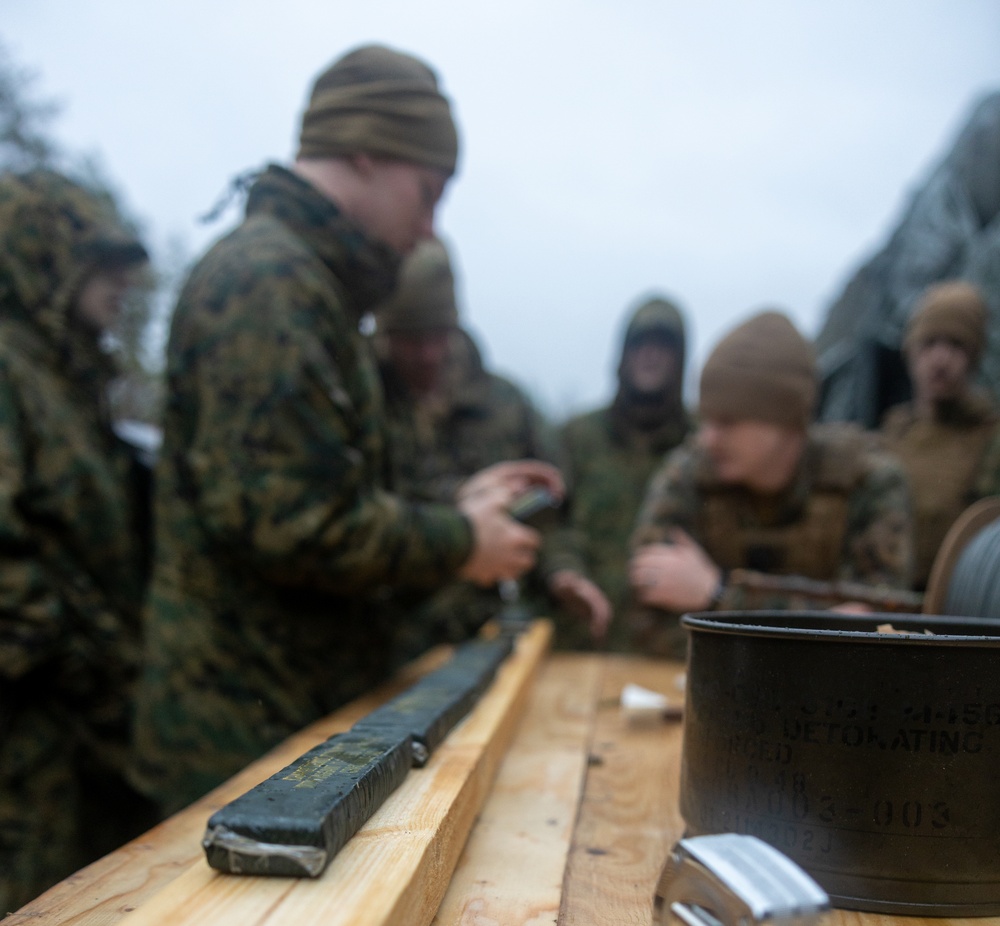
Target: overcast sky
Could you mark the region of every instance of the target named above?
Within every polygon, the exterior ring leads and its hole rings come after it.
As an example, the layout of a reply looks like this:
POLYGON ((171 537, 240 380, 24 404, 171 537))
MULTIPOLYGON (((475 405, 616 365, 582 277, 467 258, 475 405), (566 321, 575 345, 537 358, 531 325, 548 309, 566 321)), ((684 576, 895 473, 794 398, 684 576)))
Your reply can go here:
POLYGON ((196 253, 237 219, 235 208, 211 228, 196 223, 238 172, 293 157, 299 119, 314 75, 350 47, 375 40, 418 54, 432 63, 455 107, 463 144, 459 174, 447 192, 437 224, 455 256, 463 313, 492 366, 531 390, 545 410, 556 416, 607 400, 613 390, 622 319, 639 296, 655 290, 674 297, 686 311, 691 339, 689 382, 714 343, 732 325, 764 304, 785 307, 810 337, 819 331, 826 308, 861 260, 882 243, 911 194, 944 153, 977 98, 1000 87, 1000 4, 993 0, 704 0, 504 0, 498 3, 450 0, 339 2, 335 0, 3 0, 0 38, 18 63, 37 72, 36 95, 56 98, 64 108, 52 131, 66 146, 98 154, 134 212, 145 220, 155 254, 177 235, 196 253))

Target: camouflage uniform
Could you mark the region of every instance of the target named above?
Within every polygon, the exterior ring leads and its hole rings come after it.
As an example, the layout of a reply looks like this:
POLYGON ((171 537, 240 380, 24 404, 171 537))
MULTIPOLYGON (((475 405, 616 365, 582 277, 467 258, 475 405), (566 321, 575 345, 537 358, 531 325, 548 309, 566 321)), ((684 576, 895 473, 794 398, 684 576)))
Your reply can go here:
POLYGON ((919 418, 912 404, 896 406, 888 412, 882 426, 886 447, 900 459, 907 476, 914 502, 916 563, 914 587, 922 590, 926 585, 936 553, 950 526, 966 507, 981 498, 1000 493, 1000 420, 995 403, 983 393, 973 392, 939 408, 934 418, 919 418))
MULTIPOLYGON (((460 328, 450 333, 450 350, 442 393, 426 403, 415 403, 406 387, 388 364, 381 364, 390 427, 392 468, 396 487, 406 495, 432 502, 452 502, 459 485, 479 470, 500 461, 533 458, 554 462, 558 452, 554 433, 524 393, 510 381, 485 369, 475 341, 460 328)), ((496 590, 481 589, 466 582, 455 582, 435 594, 431 599, 414 607, 405 620, 397 623, 397 661, 407 661, 434 644, 465 639, 496 614, 502 603, 496 590)), ((540 592, 537 572, 528 581, 527 592, 533 596, 537 610, 540 592)))
POLYGON ((137 739, 142 755, 136 778, 170 810, 196 798, 283 739, 384 678, 387 662, 386 602, 396 585, 435 587, 452 577, 471 552, 470 523, 453 508, 407 503, 388 492, 383 396, 370 346, 358 329, 360 318, 393 287, 399 258, 371 240, 331 202, 293 173, 272 165, 251 188, 244 223, 214 246, 194 269, 179 299, 168 350, 168 391, 164 443, 157 471, 157 545, 147 623, 147 647, 137 739))
POLYGON ((120 248, 135 263, 146 253, 120 226, 109 204, 55 173, 0 176, 0 915, 22 905, 44 889, 145 827, 150 819, 118 819, 123 805, 137 809, 122 777, 126 760, 131 696, 138 665, 140 612, 145 574, 144 549, 135 527, 140 505, 129 452, 113 435, 106 409, 106 388, 114 370, 93 333, 72 316, 82 286, 107 258, 106 248, 120 248))
MULTIPOLYGON (((865 434, 852 425, 814 425, 809 429, 806 448, 790 486, 775 496, 761 497, 740 486, 724 485, 715 477, 707 457, 690 441, 670 454, 650 484, 633 540, 635 546, 668 541, 670 528, 680 527, 692 536, 722 570, 742 569, 828 581, 840 580, 901 589, 909 586, 912 567, 911 513, 909 495, 902 469, 893 456, 876 450, 865 434)), ((629 615, 631 630, 645 651, 673 656, 682 655, 686 643, 676 616, 657 609, 640 609, 629 615)), ((821 605, 802 598, 769 594, 757 598, 738 585, 729 584, 715 607, 722 610, 802 608, 821 605)))
MULTIPOLYGON (((679 444, 691 428, 690 418, 683 406, 681 376, 655 406, 632 395, 619 367, 620 387, 612 405, 570 419, 561 429, 562 453, 571 494, 567 510, 567 524, 554 561, 589 576, 608 596, 616 614, 609 629, 607 648, 628 651, 635 644, 625 622, 620 619, 631 604, 627 568, 629 538, 650 478, 667 453, 679 444)), ((592 645, 586 628, 580 621, 560 614, 557 625, 557 645, 566 648, 587 648, 592 645)), ((661 324, 676 337, 683 369, 684 331, 680 312, 663 302, 657 312, 661 324)), ((623 342, 622 359, 629 343, 649 320, 636 313, 631 319, 623 342)))

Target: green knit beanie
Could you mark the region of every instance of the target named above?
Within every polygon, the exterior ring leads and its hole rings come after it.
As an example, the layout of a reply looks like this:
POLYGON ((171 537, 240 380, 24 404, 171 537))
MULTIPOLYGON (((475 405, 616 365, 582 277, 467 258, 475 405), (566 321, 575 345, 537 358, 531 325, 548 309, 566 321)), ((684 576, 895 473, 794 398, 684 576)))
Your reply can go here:
POLYGON ((448 252, 442 242, 436 239, 421 241, 405 260, 401 269, 398 286, 392 296, 375 311, 377 331, 387 333, 410 333, 438 329, 458 328, 458 312, 455 295, 454 277, 448 252))

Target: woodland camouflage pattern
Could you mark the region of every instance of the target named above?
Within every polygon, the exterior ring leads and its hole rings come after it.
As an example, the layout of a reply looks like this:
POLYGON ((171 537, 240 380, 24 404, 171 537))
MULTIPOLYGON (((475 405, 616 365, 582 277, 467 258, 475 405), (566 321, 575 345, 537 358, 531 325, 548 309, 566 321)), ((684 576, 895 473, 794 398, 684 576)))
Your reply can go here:
MULTIPOLYGON (((458 328, 451 334, 446 384, 439 401, 431 407, 418 407, 388 363, 381 364, 391 435, 391 458, 395 483, 404 494, 430 502, 450 502, 461 484, 480 469, 501 461, 532 458, 555 462, 558 450, 554 432, 517 385, 485 369, 478 349, 469 334, 458 328)), ((454 582, 421 604, 414 603, 405 620, 397 622, 396 660, 404 663, 436 643, 466 640, 502 607, 497 589, 485 590, 466 582, 454 582)), ((538 571, 526 578, 526 592, 539 606, 540 584, 538 571)))
POLYGON ((452 577, 471 551, 471 527, 454 508, 407 503, 389 492, 382 391, 369 345, 358 329, 361 316, 392 289, 399 259, 386 248, 372 242, 329 201, 294 174, 272 165, 251 188, 244 223, 214 246, 195 268, 179 299, 168 349, 168 396, 164 444, 157 472, 157 546, 147 624, 147 647, 137 739, 142 756, 136 779, 171 811, 196 798, 282 740, 384 678, 388 659, 388 602, 396 585, 434 588, 452 577))
MULTIPOLYGON (((608 595, 615 613, 608 633, 607 648, 628 651, 635 645, 624 617, 631 603, 627 574, 628 543, 649 480, 666 453, 681 443, 692 425, 683 405, 681 375, 655 406, 632 395, 619 367, 619 391, 612 405, 569 419, 560 432, 563 458, 571 491, 566 528, 560 541, 560 565, 576 569, 590 578, 608 595)), ((657 304, 654 317, 647 306, 634 313, 627 328, 621 356, 640 330, 655 326, 675 336, 683 370, 684 330, 680 313, 665 303, 657 304)), ((578 620, 560 614, 557 625, 557 645, 564 648, 589 648, 593 646, 586 627, 578 620)))
MULTIPOLYGON (((714 478, 709 460, 691 441, 671 453, 653 479, 641 510, 633 546, 667 541, 671 527, 681 527, 703 546, 710 557, 724 569, 744 568, 779 575, 793 574, 817 580, 858 582, 895 589, 908 589, 912 572, 912 514, 910 497, 901 466, 893 456, 874 449, 872 440, 853 425, 813 425, 797 475, 787 490, 765 501, 740 487, 723 486, 714 478)), ((652 608, 636 608, 628 617, 630 628, 646 651, 675 657, 684 655, 686 640, 676 615, 652 608)), ((751 593, 737 586, 729 586, 716 608, 720 610, 809 608, 829 606, 799 597, 751 593)))
MULTIPOLYGON (((121 227, 109 204, 55 173, 0 176, 0 916, 22 905, 48 886, 116 844, 87 844, 85 830, 95 811, 90 779, 121 780, 126 760, 130 702, 138 663, 139 620, 145 573, 145 552, 137 528, 138 505, 130 453, 113 435, 105 410, 106 386, 114 371, 92 334, 69 317, 83 283, 96 269, 105 245, 122 246, 136 258, 143 250, 121 227)), ((103 832, 113 829, 118 795, 100 808, 103 832)))

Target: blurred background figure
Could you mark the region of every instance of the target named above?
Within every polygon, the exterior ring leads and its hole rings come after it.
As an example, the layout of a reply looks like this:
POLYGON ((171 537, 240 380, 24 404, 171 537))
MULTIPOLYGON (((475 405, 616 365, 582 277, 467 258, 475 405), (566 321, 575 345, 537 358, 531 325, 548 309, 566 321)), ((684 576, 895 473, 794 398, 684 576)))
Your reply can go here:
POLYGON ((976 100, 955 137, 928 177, 913 185, 902 214, 888 232, 886 241, 854 272, 828 310, 816 340, 822 383, 819 416, 820 420, 851 420, 875 429, 889 407, 911 399, 904 343, 910 320, 929 285, 961 278, 977 287, 984 301, 992 308, 986 320, 987 340, 977 367, 977 378, 995 397, 1000 396, 1000 102, 1000 92, 995 89, 976 100))
MULTIPOLYGON (((618 366, 618 390, 611 405, 571 418, 561 429, 562 454, 569 492, 560 549, 554 563, 590 577, 610 599, 614 614, 605 645, 614 650, 631 650, 635 643, 625 623, 619 619, 627 607, 630 595, 627 574, 628 542, 649 479, 666 452, 679 445, 692 426, 682 398, 686 348, 684 319, 677 305, 660 295, 642 300, 627 319, 618 366)), ((557 645, 569 648, 590 648, 596 643, 578 620, 559 619, 557 645)), ((560 568, 549 581, 558 596, 564 573, 560 568)))
POLYGON ((812 602, 773 592, 755 601, 749 587, 755 573, 829 581, 840 580, 906 589, 910 581, 912 532, 910 502, 902 469, 894 458, 871 448, 871 442, 856 425, 813 425, 818 380, 813 351, 785 314, 766 310, 738 326, 719 342, 703 367, 700 384, 698 433, 694 439, 670 454, 652 479, 636 529, 629 578, 641 608, 633 616, 633 628, 647 652, 682 657, 687 639, 677 620, 682 612, 722 609, 807 607, 812 602))
POLYGON ((135 273, 148 259, 143 245, 123 225, 108 200, 52 171, 0 175, 0 912, 13 910, 71 872, 142 832, 154 821, 153 809, 125 783, 133 695, 138 669, 140 611, 147 571, 147 541, 142 526, 145 503, 132 456, 111 430, 107 391, 116 369, 101 345, 102 336, 116 320, 135 273))
POLYGON ((925 589, 935 555, 950 526, 966 507, 981 498, 1000 493, 1000 414, 995 400, 975 379, 987 340, 987 306, 978 288, 964 281, 948 281, 929 286, 908 323, 903 349, 913 393, 912 401, 891 408, 881 426, 886 445, 902 462, 913 497, 915 520, 915 589, 925 589))
MULTIPOLYGON (((477 471, 501 461, 524 459, 557 460, 556 434, 523 391, 509 380, 488 370, 473 337, 461 327, 451 258, 442 241, 434 239, 422 242, 404 263, 398 288, 375 312, 375 338, 390 425, 390 453, 395 489, 411 498, 432 502, 453 502, 460 485, 477 471)), ((406 661, 435 643, 460 641, 475 633, 503 604, 497 589, 483 590, 466 581, 447 586, 396 622, 397 660, 406 661)), ((568 580, 574 583, 573 596, 584 631, 592 623, 602 631, 610 609, 597 587, 575 574, 568 580)), ((540 566, 522 584, 518 606, 527 613, 547 613, 551 610, 545 596, 547 545, 543 544, 540 566)), ((555 524, 551 516, 539 525, 555 524)))

